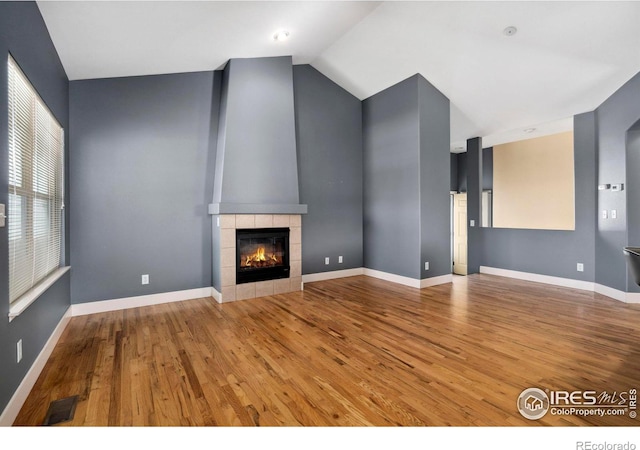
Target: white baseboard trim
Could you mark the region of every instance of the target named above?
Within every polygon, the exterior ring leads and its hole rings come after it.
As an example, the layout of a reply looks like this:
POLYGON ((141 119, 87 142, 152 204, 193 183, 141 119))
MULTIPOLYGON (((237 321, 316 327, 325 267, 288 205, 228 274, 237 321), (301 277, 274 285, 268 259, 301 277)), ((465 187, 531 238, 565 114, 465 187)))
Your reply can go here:
POLYGON ((448 274, 420 280, 375 270, 366 268, 364 268, 364 275, 403 285, 420 289, 441 284, 452 282, 452 275, 448 274))
POLYGON ((215 299, 217 303, 222 303, 222 294, 219 292, 213 287, 211 287, 211 296, 215 299))
POLYGON ((72 316, 78 316, 97 313, 113 311, 145 306, 148 306, 160 304, 214 296, 213 287, 205 287, 193 289, 132 297, 76 304, 71 305, 72 316))
POLYGON ((362 275, 364 274, 364 268, 354 268, 352 269, 338 270, 334 271, 324 272, 312 274, 302 275, 302 282, 307 283, 335 279, 348 277, 362 275))
POLYGON ((631 293, 622 291, 606 286, 599 284, 595 284, 595 292, 620 301, 631 304, 635 304, 640 303, 640 293, 631 293))
POLYGON ((449 274, 420 280, 380 271, 361 267, 362 268, 358 268, 318 273, 303 275, 302 278, 303 284, 313 282, 362 275, 368 276, 419 289, 446 283, 452 282, 452 275, 449 274))
POLYGON ((71 311, 71 307, 69 307, 61 319, 30 368, 18 387, 0 416, 0 426, 12 426, 23 405, 36 382, 63 332, 68 324, 72 316, 71 311))
POLYGON ((366 268, 364 268, 364 275, 407 286, 417 288, 419 289, 421 281, 420 280, 398 275, 380 271, 366 268))
POLYGON ((640 293, 630 293, 596 283, 557 277, 536 274, 496 268, 484 266, 480 266, 480 273, 488 274, 507 277, 571 288, 593 292, 597 293, 622 302, 629 303, 640 303, 640 293))
POLYGON ((594 292, 594 283, 584 281, 565 278, 537 274, 484 266, 480 266, 480 273, 500 276, 542 283, 594 292))
POLYGON ((640 293, 626 293, 626 303, 640 304, 640 293))
POLYGON ((420 288, 424 288, 433 286, 443 284, 449 283, 453 281, 453 274, 448 274, 446 275, 438 276, 424 279, 420 280, 420 288))
POLYGON ((594 292, 615 299, 619 301, 626 302, 626 297, 627 293, 607 286, 596 283, 594 287, 594 292))

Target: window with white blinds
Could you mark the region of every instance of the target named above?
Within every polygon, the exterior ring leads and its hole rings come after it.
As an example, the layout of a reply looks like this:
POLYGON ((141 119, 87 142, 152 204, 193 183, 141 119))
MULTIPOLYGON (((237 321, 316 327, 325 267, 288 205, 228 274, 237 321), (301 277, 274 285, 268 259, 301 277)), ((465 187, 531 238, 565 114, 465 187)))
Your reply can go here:
POLYGON ((58 123, 13 59, 8 57, 8 106, 9 172, 8 228, 9 240, 9 296, 12 304, 50 274, 61 266, 61 257, 63 192, 63 160, 64 130, 58 123))

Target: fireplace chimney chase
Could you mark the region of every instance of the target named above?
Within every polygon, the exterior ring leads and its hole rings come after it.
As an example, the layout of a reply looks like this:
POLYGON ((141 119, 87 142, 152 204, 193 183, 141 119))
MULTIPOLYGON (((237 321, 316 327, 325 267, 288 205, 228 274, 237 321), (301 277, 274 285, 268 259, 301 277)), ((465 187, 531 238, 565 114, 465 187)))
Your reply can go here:
POLYGON ((295 126, 292 57, 282 57, 242 59, 231 59, 223 71, 214 185, 213 203, 209 205, 209 214, 306 214, 307 206, 299 203, 295 126))

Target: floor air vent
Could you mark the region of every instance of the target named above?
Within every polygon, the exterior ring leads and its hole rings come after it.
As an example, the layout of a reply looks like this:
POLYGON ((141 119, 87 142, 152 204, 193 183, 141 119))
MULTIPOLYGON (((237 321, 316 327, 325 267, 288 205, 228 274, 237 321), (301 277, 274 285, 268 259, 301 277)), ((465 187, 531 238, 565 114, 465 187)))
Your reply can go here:
POLYGON ((74 396, 61 399, 51 402, 43 425, 48 426, 69 421, 73 419, 78 399, 78 396, 74 396))

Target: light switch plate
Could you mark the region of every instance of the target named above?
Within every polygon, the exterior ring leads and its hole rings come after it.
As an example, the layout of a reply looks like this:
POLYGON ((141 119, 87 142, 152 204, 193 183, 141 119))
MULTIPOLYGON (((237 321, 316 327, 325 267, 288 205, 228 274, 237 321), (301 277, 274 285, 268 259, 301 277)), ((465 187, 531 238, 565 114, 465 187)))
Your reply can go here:
POLYGON ((616 219, 617 217, 617 210, 613 209, 615 210, 611 210, 611 217, 612 219, 616 219))
POLYGON ((608 212, 607 210, 603 210, 602 213, 602 219, 607 219, 608 217, 608 212))
POLYGON ((6 209, 5 204, 0 204, 0 227, 5 227, 6 221, 6 209))
POLYGON ((470 222, 470 226, 473 227, 475 226, 475 220, 471 219, 470 222))

